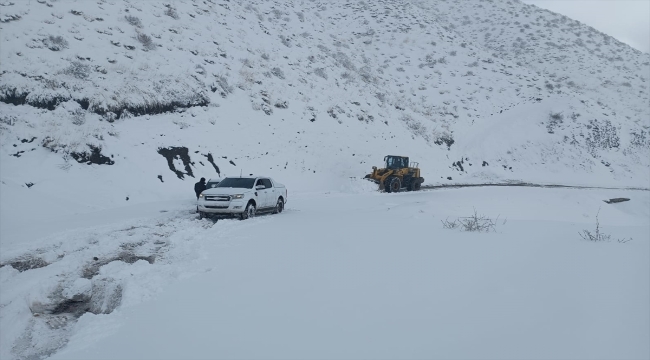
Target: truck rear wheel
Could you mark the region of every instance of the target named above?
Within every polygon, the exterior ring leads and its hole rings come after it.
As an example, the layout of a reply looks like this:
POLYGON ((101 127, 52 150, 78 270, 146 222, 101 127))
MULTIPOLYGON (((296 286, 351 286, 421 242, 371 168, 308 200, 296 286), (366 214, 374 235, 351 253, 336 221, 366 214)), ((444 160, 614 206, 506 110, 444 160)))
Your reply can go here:
POLYGON ((278 200, 276 204, 276 206, 273 212, 274 214, 278 214, 282 212, 284 208, 284 202, 282 198, 278 198, 278 200))

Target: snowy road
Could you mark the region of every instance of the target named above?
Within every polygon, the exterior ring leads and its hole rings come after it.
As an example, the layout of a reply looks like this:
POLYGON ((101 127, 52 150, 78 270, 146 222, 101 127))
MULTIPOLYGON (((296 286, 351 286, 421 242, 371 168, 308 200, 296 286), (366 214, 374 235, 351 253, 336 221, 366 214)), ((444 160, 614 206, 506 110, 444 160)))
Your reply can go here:
POLYGON ((243 220, 198 221, 189 208, 90 231, 100 241, 92 243, 86 230, 68 237, 68 243, 42 253, 52 265, 19 273, 3 267, 0 272, 3 289, 2 310, 3 345, 12 344, 13 352, 5 356, 16 358, 36 353, 54 354, 53 359, 152 358, 504 358, 647 358, 650 329, 649 193, 641 191, 520 188, 470 188, 398 194, 359 193, 301 194, 289 199, 286 213, 243 220), (70 314, 58 329, 38 323, 54 315, 31 316, 29 301, 47 302, 58 287, 70 286, 84 271, 92 253, 106 259, 126 248, 137 256, 156 255, 156 261, 111 261, 100 267, 91 282, 108 279, 120 285, 121 300, 110 314, 84 313, 76 322, 70 314), (467 216, 475 210, 494 219, 499 216, 495 233, 472 233, 442 228, 441 220, 467 216), (581 240, 578 231, 595 229, 595 216, 600 207, 599 222, 605 232, 612 235, 612 242, 594 243, 581 240), (632 199, 628 202, 608 205, 601 200, 624 196, 632 199), (5 331, 9 320, 20 325, 16 331, 5 331), (48 257, 48 251, 63 253, 62 259, 48 257), (51 342, 33 340, 47 333, 51 342), (626 243, 616 242, 624 238, 634 239, 626 243))

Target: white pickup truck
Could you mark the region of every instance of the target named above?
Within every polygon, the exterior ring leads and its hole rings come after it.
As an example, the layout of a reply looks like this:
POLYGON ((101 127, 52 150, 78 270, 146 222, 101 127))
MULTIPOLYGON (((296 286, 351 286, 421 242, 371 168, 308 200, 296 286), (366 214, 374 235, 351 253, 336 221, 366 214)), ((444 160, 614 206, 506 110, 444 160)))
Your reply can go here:
POLYGON ((223 215, 238 216, 243 220, 249 218, 254 217, 256 213, 264 212, 281 213, 287 201, 287 191, 285 186, 268 177, 226 177, 217 184, 216 187, 205 189, 199 196, 198 204, 199 218, 210 217, 217 215, 223 215))

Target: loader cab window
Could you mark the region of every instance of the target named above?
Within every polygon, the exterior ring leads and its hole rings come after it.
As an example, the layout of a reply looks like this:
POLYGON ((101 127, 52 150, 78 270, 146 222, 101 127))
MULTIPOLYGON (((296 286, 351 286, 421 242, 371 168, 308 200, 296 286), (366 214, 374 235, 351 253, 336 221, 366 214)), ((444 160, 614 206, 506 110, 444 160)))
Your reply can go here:
POLYGON ((394 169, 407 168, 409 164, 408 163, 408 158, 404 157, 391 156, 387 156, 386 159, 386 168, 390 169, 394 169))

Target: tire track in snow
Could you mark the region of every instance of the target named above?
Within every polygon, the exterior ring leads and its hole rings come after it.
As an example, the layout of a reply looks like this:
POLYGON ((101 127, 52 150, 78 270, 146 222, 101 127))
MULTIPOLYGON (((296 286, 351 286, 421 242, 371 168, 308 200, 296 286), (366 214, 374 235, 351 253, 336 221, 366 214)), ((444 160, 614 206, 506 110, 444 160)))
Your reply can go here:
POLYGON ((438 185, 424 185, 420 188, 423 190, 435 190, 447 188, 485 187, 526 187, 549 188, 559 188, 582 189, 600 189, 619 190, 642 191, 650 191, 650 188, 636 187, 613 187, 591 186, 574 185, 552 184, 540 184, 521 182, 512 182, 510 183, 491 183, 469 184, 460 184, 438 185))
POLYGON ((0 268, 0 282, 5 289, 12 289, 9 296, 2 296, 0 306, 0 320, 16 324, 4 334, 1 345, 6 348, 2 353, 16 359, 31 359, 51 356, 66 345, 79 318, 85 315, 109 314, 123 305, 130 305, 145 300, 158 292, 171 277, 201 271, 192 264, 200 257, 205 240, 212 240, 233 227, 227 226, 216 234, 210 231, 217 222, 199 221, 192 212, 183 210, 148 219, 123 222, 97 228, 77 229, 53 235, 49 245, 25 249, 15 258, 6 260, 0 268))

